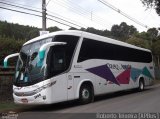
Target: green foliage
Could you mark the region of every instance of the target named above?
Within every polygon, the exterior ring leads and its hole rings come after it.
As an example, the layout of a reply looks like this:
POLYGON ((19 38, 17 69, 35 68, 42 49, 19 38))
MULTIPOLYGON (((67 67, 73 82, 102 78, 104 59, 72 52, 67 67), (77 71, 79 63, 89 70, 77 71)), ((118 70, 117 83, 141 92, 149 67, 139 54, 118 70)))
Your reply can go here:
MULTIPOLYGON (((7 55, 19 52, 21 47, 25 41, 23 40, 16 40, 9 38, 4 38, 0 37, 0 52, 1 50, 0 55, 0 65, 3 65, 3 61, 4 59, 7 55)), ((13 61, 15 60, 11 60, 11 65, 14 65, 13 61)))
POLYGON ((79 30, 77 29, 73 27, 72 27, 68 29, 71 30, 79 30))
POLYGON ((6 111, 7 109, 7 111, 12 110, 17 110, 15 109, 19 110, 17 109, 21 110, 19 109, 23 110, 21 109, 26 108, 25 106, 21 105, 15 105, 17 104, 13 103, 13 100, 12 102, 4 102, 0 103, 0 112, 6 111))
POLYGON ((158 30, 155 28, 150 28, 150 30, 149 28, 147 32, 149 36, 149 38, 150 40, 155 41, 157 40, 158 34, 158 30))
POLYGON ((103 31, 104 30, 98 30, 94 28, 90 27, 86 28, 88 29, 84 29, 84 28, 80 30, 85 31, 91 33, 92 33, 103 36, 110 37, 111 39, 112 35, 111 37, 111 32, 107 30, 107 29, 103 31))
POLYGON ((126 41, 128 38, 138 32, 136 28, 135 27, 131 25, 131 26, 128 25, 124 22, 123 22, 119 25, 113 25, 111 29, 111 34, 113 37, 114 38, 118 40, 126 41))
POLYGON ((159 16, 160 16, 160 0, 141 0, 144 5, 148 8, 154 8, 159 16))
MULTIPOLYGON (((113 25, 111 29, 111 31, 107 30, 100 30, 90 27, 86 29, 82 28, 79 30, 101 35, 107 37, 113 38, 119 40, 138 46, 144 48, 151 49, 154 54, 160 56, 160 35, 158 35, 158 32, 156 28, 152 28, 147 30, 149 31, 139 33, 135 27, 131 25, 132 26, 125 24, 127 23, 123 22, 119 25, 113 25)), ((10 54, 14 53, 19 52, 21 47, 23 43, 35 37, 39 36, 39 31, 41 30, 35 27, 25 26, 17 24, 9 23, 1 21, 0 22, 0 65, 2 65, 4 57, 5 57, 10 54)), ((49 27, 47 30, 51 32, 53 32, 61 30, 60 28, 56 27, 49 27)), ((70 30, 77 30, 74 28, 70 28, 70 30)), ((13 64, 13 60, 12 63, 10 64, 13 64)))
POLYGON ((134 36, 130 38, 126 41, 126 42, 133 45, 144 48, 148 49, 152 49, 151 48, 148 41, 141 38, 138 38, 134 36))
POLYGON ((133 36, 137 36, 135 37, 143 39, 145 40, 149 40, 148 41, 150 40, 149 35, 147 32, 140 32, 142 33, 137 33, 133 36))
POLYGON ((63 30, 59 28, 55 26, 56 27, 50 27, 46 29, 50 32, 53 32, 63 30))
POLYGON ((0 36, 5 38, 8 37, 6 38, 11 38, 16 40, 23 39, 25 40, 29 40, 35 37, 39 36, 39 29, 35 27, 26 26, 17 24, 9 23, 2 21, 0 21, 0 36))
MULTIPOLYGON (((4 59, 7 55, 19 52, 21 47, 22 47, 23 43, 27 42, 26 41, 36 37, 39 36, 39 31, 41 30, 35 27, 26 26, 17 24, 9 23, 8 23, 5 21, 0 21, 0 52, 1 50, 0 55, 0 65, 3 65, 3 61, 4 59)), ((50 27, 46 30, 49 30, 51 32, 57 31, 60 30, 62 30, 57 27, 50 27)), ((17 59, 10 59, 11 61, 10 60, 10 65, 15 65, 16 61, 15 60, 17 59)))
POLYGON ((153 52, 155 55, 159 55, 160 57, 160 40, 157 40, 157 41, 153 43, 153 47, 152 48, 153 52))

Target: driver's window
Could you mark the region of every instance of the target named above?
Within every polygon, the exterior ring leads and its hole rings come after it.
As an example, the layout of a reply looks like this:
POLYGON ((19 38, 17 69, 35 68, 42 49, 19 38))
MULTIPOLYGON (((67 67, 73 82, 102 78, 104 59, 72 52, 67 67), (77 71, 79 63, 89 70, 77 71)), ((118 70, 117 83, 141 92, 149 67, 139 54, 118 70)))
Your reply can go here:
POLYGON ((50 69, 49 67, 50 71, 49 70, 50 73, 50 77, 54 76, 63 72, 66 70, 66 55, 64 46, 53 46, 55 47, 51 47, 50 58, 50 67, 49 65, 50 69))
POLYGON ((65 69, 65 53, 63 49, 56 49, 54 52, 53 50, 52 59, 54 71, 61 71, 65 69))

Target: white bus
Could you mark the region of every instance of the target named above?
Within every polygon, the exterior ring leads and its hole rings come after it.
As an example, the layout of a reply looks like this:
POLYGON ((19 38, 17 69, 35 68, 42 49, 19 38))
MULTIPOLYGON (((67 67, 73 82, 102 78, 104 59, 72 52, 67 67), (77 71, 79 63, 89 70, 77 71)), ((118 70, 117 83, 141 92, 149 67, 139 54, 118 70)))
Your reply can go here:
POLYGON ((70 31, 60 31, 40 36, 26 42, 22 47, 19 53, 12 54, 8 56, 4 59, 4 66, 7 67, 8 59, 13 57, 18 56, 17 66, 16 67, 15 78, 13 82, 13 92, 14 102, 20 104, 48 104, 77 99, 83 104, 89 103, 94 100, 94 96, 118 91, 136 88, 143 90, 145 86, 152 84, 154 77, 154 70, 152 56, 151 51, 146 49, 141 48, 119 41, 93 34, 80 31, 68 30, 70 31))

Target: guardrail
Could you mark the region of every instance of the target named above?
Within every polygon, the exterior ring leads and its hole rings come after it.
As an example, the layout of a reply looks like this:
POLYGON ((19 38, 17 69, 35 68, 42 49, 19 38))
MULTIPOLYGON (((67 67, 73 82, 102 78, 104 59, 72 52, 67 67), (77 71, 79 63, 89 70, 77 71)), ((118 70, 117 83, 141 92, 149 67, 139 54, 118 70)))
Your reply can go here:
POLYGON ((0 76, 4 76, 8 75, 6 76, 10 75, 14 75, 15 71, 15 67, 14 66, 10 66, 7 68, 2 67, 4 66, 0 66, 0 76))

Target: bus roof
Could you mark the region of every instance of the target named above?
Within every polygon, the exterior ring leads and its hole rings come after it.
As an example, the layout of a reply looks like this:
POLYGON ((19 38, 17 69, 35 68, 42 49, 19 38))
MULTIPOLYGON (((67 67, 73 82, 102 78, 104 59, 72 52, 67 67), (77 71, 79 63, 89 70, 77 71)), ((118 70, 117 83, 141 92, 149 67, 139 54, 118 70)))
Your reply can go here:
POLYGON ((47 38, 51 38, 57 35, 72 35, 77 36, 81 37, 80 36, 91 39, 105 42, 113 44, 120 45, 125 47, 129 47, 132 48, 146 51, 151 52, 150 50, 143 48, 138 47, 124 42, 116 40, 106 37, 90 33, 82 31, 76 30, 67 30, 65 31, 59 31, 50 33, 34 38, 30 40, 25 43, 24 44, 23 46, 31 43, 37 41, 47 38))

